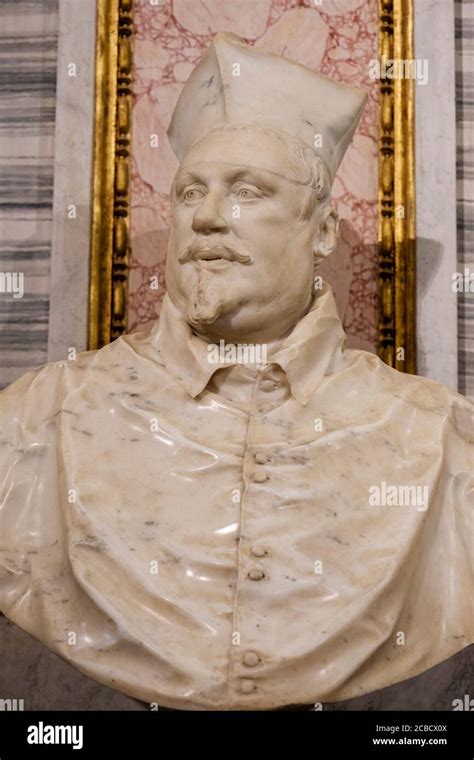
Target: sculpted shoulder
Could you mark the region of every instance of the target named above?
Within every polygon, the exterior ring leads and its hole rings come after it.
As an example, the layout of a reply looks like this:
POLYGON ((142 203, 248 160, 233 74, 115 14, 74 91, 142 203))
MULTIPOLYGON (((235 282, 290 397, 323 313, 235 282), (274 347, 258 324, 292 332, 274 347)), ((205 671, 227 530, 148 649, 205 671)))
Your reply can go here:
POLYGON ((369 352, 355 349, 347 349, 344 353, 346 368, 350 370, 360 379, 360 383, 370 386, 375 390, 387 395, 387 405, 391 399, 397 399, 419 410, 446 418, 457 428, 470 438, 474 440, 474 404, 468 399, 440 382, 427 378, 402 372, 390 367, 377 356, 369 352))
POLYGON ((147 341, 145 333, 136 333, 132 335, 121 337, 100 349, 70 354, 70 358, 44 364, 29 370, 19 378, 0 391, 0 419, 4 420, 8 417, 21 417, 23 422, 52 417, 62 409, 69 395, 79 388, 84 390, 91 386, 114 390, 131 386, 139 382, 150 367, 159 367, 159 355, 147 341), (142 354, 142 346, 144 355, 149 348, 150 359, 155 360, 151 365, 142 354))

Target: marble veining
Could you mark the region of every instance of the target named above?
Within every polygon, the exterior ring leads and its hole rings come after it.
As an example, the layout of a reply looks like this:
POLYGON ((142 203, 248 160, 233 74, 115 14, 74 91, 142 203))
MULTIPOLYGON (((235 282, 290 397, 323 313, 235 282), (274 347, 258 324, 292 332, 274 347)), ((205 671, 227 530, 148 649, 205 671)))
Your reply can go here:
POLYGON ((150 330, 124 336, 103 348, 40 367, 23 375, 0 394, 0 608, 4 614, 88 676, 142 701, 185 710, 268 710, 355 698, 412 677, 462 651, 473 642, 472 523, 474 455, 474 406, 442 384, 395 371, 370 352, 349 348, 332 289, 319 274, 319 265, 333 253, 338 240, 338 216, 329 191, 366 105, 365 92, 247 44, 233 33, 218 33, 189 78, 175 108, 168 134, 180 164, 172 185, 172 214, 166 270, 167 290, 160 318, 150 330), (211 82, 213 105, 199 110, 203 81, 211 82), (325 138, 315 151, 308 122, 316 123, 325 138), (253 91, 249 94, 231 74, 236 62, 253 91), (280 75, 281 89, 276 95, 265 83, 272 71, 280 75), (271 107, 284 95, 285 113, 271 107), (301 101, 312 92, 301 122, 301 101))

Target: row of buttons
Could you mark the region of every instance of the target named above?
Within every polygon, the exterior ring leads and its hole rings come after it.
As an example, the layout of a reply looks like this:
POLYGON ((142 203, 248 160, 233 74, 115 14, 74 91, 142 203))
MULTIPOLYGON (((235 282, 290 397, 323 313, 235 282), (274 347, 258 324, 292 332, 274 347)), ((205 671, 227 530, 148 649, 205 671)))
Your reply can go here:
POLYGON ((281 387, 281 383, 279 381, 269 380, 263 380, 260 384, 259 389, 267 393, 273 392, 274 391, 281 387))
MULTIPOLYGON (((242 661, 243 665, 251 668, 257 666, 260 662, 260 657, 255 651, 249 651, 243 654, 242 661)), ((257 687, 255 681, 251 679, 245 678, 240 681, 240 689, 243 694, 249 694, 253 692, 257 687)))
MULTIPOLYGON (((249 651, 243 654, 242 661, 243 665, 247 667, 256 667, 260 662, 260 657, 255 651, 249 651)), ((251 555, 260 558, 270 554, 268 544, 253 544, 250 549, 251 555)), ((241 693, 248 695, 252 693, 256 690, 257 686, 254 680, 245 678, 240 681, 240 689, 241 693)), ((257 564, 248 572, 248 578, 255 581, 262 580, 265 576, 265 570, 263 565, 257 564)), ((266 481, 269 476, 263 468, 257 468, 251 477, 254 482, 262 483, 266 481)), ((262 451, 254 452, 254 460, 256 464, 261 465, 270 463, 270 457, 262 451)), ((266 380, 260 384, 260 389, 266 392, 271 392, 281 385, 280 383, 272 381, 266 380)))
MULTIPOLYGON (((254 482, 261 483, 265 482, 269 478, 268 473, 261 467, 257 467, 254 471, 251 477, 254 482)), ((270 461, 270 457, 262 451, 254 453, 254 460, 257 464, 261 465, 266 464, 270 461)))
MULTIPOLYGON (((248 578, 255 581, 262 580, 265 576, 265 567, 261 564, 256 564, 248 573, 248 578)), ((267 546, 262 544, 256 544, 251 547, 250 552, 253 556, 258 557, 262 557, 269 554, 269 550, 267 546)))
POLYGON ((258 386, 258 391, 268 395, 270 394, 274 394, 271 399, 258 400, 257 405, 258 413, 263 414, 268 413, 274 410, 277 406, 281 405, 288 396, 289 392, 288 382, 281 369, 275 367, 272 372, 272 374, 280 374, 284 379, 284 383, 276 379, 269 379, 271 378, 262 379, 258 386))

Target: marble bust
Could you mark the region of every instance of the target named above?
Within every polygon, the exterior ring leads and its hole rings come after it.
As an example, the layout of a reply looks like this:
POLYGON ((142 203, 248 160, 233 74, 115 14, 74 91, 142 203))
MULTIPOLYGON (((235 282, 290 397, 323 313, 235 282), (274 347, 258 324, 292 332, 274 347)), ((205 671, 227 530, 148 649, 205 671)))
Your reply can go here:
POLYGON ((232 34, 218 34, 186 84, 173 116, 168 135, 181 164, 172 186, 172 221, 166 269, 167 293, 160 318, 150 331, 126 335, 101 349, 31 370, 0 394, 0 608, 7 617, 90 677, 146 702, 184 710, 265 710, 352 698, 416 675, 472 643, 472 512, 474 488, 474 409, 466 399, 437 382, 399 373, 368 352, 347 349, 331 288, 317 276, 319 262, 334 250, 339 222, 330 200, 331 183, 364 109, 365 93, 247 45, 232 34))

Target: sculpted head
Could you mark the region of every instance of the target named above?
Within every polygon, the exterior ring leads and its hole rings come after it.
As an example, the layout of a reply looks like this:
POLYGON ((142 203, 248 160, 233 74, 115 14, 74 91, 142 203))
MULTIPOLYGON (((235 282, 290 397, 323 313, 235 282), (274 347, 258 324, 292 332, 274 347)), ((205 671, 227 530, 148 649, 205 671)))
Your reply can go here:
POLYGON ((225 32, 216 34, 203 57, 199 60, 180 94, 167 132, 171 145, 181 163, 172 187, 172 219, 166 267, 167 294, 196 332, 213 341, 268 343, 286 336, 311 305, 315 266, 335 248, 337 233, 337 216, 330 203, 330 187, 359 121, 367 97, 364 92, 245 42, 232 33, 225 32))
POLYGON ((213 340, 220 339, 236 342, 272 342, 288 333, 308 308, 312 300, 315 266, 334 249, 337 238, 337 216, 330 203, 330 174, 323 161, 309 146, 280 131, 253 125, 223 125, 211 130, 192 144, 183 159, 172 186, 172 220, 166 266, 167 291, 173 303, 184 315, 195 331, 213 340))

